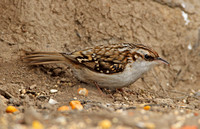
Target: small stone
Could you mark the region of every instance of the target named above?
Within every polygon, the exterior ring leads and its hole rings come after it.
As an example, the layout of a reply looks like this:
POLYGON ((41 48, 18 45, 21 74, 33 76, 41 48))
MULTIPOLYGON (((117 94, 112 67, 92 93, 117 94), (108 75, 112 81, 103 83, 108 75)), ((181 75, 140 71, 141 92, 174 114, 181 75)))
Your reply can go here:
POLYGON ((20 94, 25 94, 26 92, 26 90, 25 89, 21 89, 20 92, 20 94))
POLYGON ((67 121, 66 123, 66 118, 64 117, 59 117, 56 119, 56 123, 57 122, 62 125, 66 125, 67 121))
POLYGON ((68 82, 67 85, 68 86, 70 87, 74 85, 70 82, 68 82))
POLYGON ((155 124, 150 122, 145 123, 143 122, 139 122, 135 125, 140 128, 152 129, 155 129, 155 124))
POLYGON ((116 112, 118 113, 122 113, 124 111, 121 109, 117 109, 116 112))
POLYGON ((48 102, 48 103, 53 105, 59 103, 55 100, 50 98, 48 102))
POLYGON ((124 96, 124 98, 127 102, 128 101, 128 97, 124 96))
POLYGON ((122 95, 118 93, 116 93, 112 95, 114 96, 112 97, 122 97, 122 95))
POLYGON ((112 97, 114 97, 116 101, 123 101, 123 98, 121 94, 117 93, 116 93, 112 95, 114 96, 112 97))
POLYGON ((176 128, 174 129, 178 128, 176 129, 180 128, 181 128, 181 127, 184 123, 184 121, 178 121, 178 122, 172 125, 171 128, 176 128))
POLYGON ((35 84, 31 85, 29 88, 30 90, 34 89, 37 85, 35 84))
POLYGON ((56 69, 55 69, 52 71, 56 74, 54 75, 59 75, 62 71, 62 69, 58 68, 56 69))
POLYGON ((114 117, 112 120, 113 123, 118 123, 119 119, 118 121, 118 118, 114 117))
POLYGON ((184 98, 183 103, 187 103, 187 102, 184 98))
POLYGON ((145 114, 147 112, 144 110, 139 111, 142 113, 140 114, 145 114))
POLYGON ((50 93, 55 93, 59 91, 56 89, 52 89, 51 88, 50 93))

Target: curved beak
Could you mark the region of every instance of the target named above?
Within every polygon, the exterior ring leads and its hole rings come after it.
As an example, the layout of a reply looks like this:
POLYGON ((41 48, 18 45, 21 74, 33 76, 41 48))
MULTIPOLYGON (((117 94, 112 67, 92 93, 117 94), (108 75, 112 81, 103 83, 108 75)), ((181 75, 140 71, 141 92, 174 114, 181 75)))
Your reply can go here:
POLYGON ((169 66, 170 64, 165 60, 159 57, 157 57, 157 61, 159 61, 161 63, 165 64, 169 66))

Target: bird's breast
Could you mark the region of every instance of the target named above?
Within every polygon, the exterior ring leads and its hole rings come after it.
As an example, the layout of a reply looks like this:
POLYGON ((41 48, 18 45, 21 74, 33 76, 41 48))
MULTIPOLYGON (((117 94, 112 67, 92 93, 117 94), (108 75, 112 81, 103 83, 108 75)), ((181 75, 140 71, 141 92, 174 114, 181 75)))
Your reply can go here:
POLYGON ((74 75, 80 80, 87 83, 91 83, 96 82, 100 87, 113 88, 121 88, 127 86, 128 86, 133 83, 139 78, 141 77, 141 76, 145 71, 138 70, 137 65, 133 65, 132 63, 128 64, 127 64, 123 72, 116 73, 110 74, 99 73, 88 69, 86 68, 78 69, 74 69, 74 75))

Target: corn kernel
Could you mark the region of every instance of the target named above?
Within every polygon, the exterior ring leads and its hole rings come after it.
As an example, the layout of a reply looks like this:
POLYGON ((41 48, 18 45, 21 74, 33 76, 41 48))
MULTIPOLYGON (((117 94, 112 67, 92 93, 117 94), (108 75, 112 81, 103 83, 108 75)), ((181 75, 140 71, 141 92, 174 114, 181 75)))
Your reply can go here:
POLYGON ((76 100, 74 100, 70 102, 70 105, 72 109, 82 110, 83 108, 83 107, 80 101, 76 100))
POLYGON ((9 106, 6 108, 6 112, 9 113, 13 113, 19 110, 17 109, 13 106, 9 106))
POLYGON ((151 106, 144 106, 144 110, 150 110, 151 108, 151 106))
POLYGON ((112 125, 111 121, 106 119, 101 121, 100 121, 98 125, 101 127, 99 128, 105 129, 109 129, 112 125))
POLYGON ((85 88, 80 88, 79 87, 78 92, 79 95, 88 96, 88 90, 85 88))
POLYGON ((71 109, 67 106, 62 106, 57 109, 59 111, 69 111, 71 109))
POLYGON ((35 120, 32 122, 32 128, 35 129, 44 129, 44 127, 39 121, 35 120))

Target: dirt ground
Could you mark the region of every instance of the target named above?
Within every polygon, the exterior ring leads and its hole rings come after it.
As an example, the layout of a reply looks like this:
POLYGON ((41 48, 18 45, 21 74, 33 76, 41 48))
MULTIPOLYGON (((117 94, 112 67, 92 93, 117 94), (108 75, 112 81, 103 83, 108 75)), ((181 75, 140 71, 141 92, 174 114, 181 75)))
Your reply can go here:
POLYGON ((200 128, 200 28, 200 0, 177 0, 173 1, 167 0, 120 0, 116 1, 108 0, 60 0, 56 1, 52 0, 31 0, 27 1, 23 0, 1 0, 0 5, 0 109, 0 128, 19 129, 24 129, 29 128, 40 129, 44 128, 55 129, 65 128, 74 129, 96 128, 97 129, 103 128, 100 122, 106 119, 111 123, 111 129, 129 129, 133 128, 162 129, 195 129, 200 128), (81 82, 74 78, 69 67, 63 64, 58 64, 38 66, 28 66, 21 61, 22 50, 33 51, 43 51, 70 52, 101 44, 124 43, 122 42, 137 43, 141 43, 155 49, 159 54, 163 58, 170 62, 170 67, 162 65, 156 67, 146 74, 140 79, 129 87, 124 88, 122 92, 118 91, 114 93, 104 91, 104 95, 101 95, 97 88, 81 82), (84 108, 81 112, 76 110, 62 112, 56 111, 59 107, 65 105, 69 106, 70 100, 80 100, 84 108), (89 92, 88 97, 77 95, 77 89, 81 87, 86 88, 89 92), (13 104, 19 111, 15 113, 6 113, 6 107, 13 104), (145 105, 150 105, 150 110, 143 110, 145 105), (53 104, 48 100, 54 100, 58 103, 53 104), (57 90, 52 93, 52 89, 57 90))

